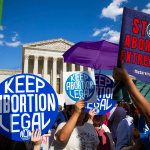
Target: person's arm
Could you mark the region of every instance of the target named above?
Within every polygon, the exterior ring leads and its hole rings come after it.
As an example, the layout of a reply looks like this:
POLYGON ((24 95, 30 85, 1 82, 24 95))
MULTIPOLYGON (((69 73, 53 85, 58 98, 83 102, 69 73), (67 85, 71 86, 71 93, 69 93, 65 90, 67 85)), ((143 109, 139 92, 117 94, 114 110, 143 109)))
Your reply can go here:
POLYGON ((33 150, 40 150, 40 146, 42 142, 41 137, 41 131, 37 129, 34 133, 34 130, 31 135, 31 140, 34 144, 34 146, 33 150))
POLYGON ((123 81, 127 88, 131 96, 132 98, 133 96, 133 101, 135 105, 141 113, 143 116, 144 114, 144 116, 149 127, 150 127, 150 105, 143 95, 141 94, 133 82, 131 78, 128 74, 126 70, 123 68, 116 68, 115 67, 113 76, 115 80, 119 80, 123 81))
POLYGON ((75 110, 73 114, 66 124, 64 125, 62 129, 61 129, 56 133, 56 137, 57 141, 62 142, 60 143, 66 144, 68 141, 75 127, 79 117, 82 112, 82 108, 84 108, 84 101, 82 100, 80 100, 76 102, 75 106, 75 110))

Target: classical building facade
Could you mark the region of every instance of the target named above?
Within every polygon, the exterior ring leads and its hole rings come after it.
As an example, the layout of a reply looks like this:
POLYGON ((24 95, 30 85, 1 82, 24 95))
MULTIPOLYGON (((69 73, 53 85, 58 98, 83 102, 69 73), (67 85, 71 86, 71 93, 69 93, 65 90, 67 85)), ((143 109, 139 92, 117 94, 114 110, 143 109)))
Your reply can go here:
POLYGON ((22 70, 12 70, 4 69, 0 69, 0 83, 6 79, 7 78, 13 75, 17 74, 21 74, 22 72, 22 70))
POLYGON ((37 75, 43 78, 49 82, 57 92, 58 94, 62 94, 63 92, 63 72, 70 71, 77 71, 90 70, 92 69, 81 66, 73 64, 68 63, 64 63, 62 54, 72 46, 75 44, 71 42, 60 38, 59 39, 55 39, 51 40, 43 41, 32 43, 24 44, 22 48, 22 72, 25 73, 32 73, 37 75))

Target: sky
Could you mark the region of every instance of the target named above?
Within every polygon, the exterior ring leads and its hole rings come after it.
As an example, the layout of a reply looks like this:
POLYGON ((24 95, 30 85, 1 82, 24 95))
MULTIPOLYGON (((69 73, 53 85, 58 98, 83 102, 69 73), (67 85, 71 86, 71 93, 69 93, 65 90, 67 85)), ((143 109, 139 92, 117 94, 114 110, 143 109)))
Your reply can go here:
POLYGON ((127 7, 144 12, 150 14, 150 0, 4 0, 3 6, 2 23, 0 27, 0 69, 22 69, 22 44, 41 41, 45 40, 49 40, 59 38, 63 38, 66 40, 76 43, 82 41, 93 41, 106 40, 115 43, 119 43, 120 32, 122 19, 123 7, 127 7))

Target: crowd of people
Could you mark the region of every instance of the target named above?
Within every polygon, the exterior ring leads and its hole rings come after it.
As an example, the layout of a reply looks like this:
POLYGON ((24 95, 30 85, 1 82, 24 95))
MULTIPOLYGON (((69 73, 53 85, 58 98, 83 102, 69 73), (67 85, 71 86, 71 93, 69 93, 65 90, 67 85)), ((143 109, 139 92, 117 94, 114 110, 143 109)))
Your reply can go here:
MULTIPOLYGON (((55 124, 53 128, 57 129, 56 130, 54 136, 53 141, 50 146, 50 149, 59 150, 150 150, 150 105, 146 99, 142 95, 134 84, 132 79, 124 68, 115 68, 113 74, 115 81, 123 81, 134 103, 130 105, 126 102, 118 102, 114 108, 113 108, 109 114, 101 115, 96 115, 94 110, 90 110, 87 115, 84 110, 85 105, 83 100, 80 100, 75 103, 75 105, 71 105, 65 106, 63 110, 59 112, 59 114, 55 124)), ((36 132, 32 132, 31 140, 34 144, 34 150, 40 150, 41 140, 41 134, 39 130, 34 131, 36 132)))
MULTIPOLYGON (((118 101, 114 108, 108 113, 103 115, 96 115, 95 110, 90 110, 87 114, 84 110, 85 106, 84 100, 79 100, 73 105, 64 105, 64 108, 59 107, 59 112, 55 123, 52 128, 54 132, 51 137, 51 141, 49 147, 50 150, 150 150, 150 105, 148 101, 144 98, 137 88, 133 82, 132 77, 129 76, 127 72, 124 68, 115 68, 113 74, 114 79, 117 81, 123 81, 133 101, 132 105, 124 101, 118 101)), ((0 149, 5 150, 5 148, 9 150, 13 149, 16 150, 24 150, 41 150, 42 139, 41 138, 41 131, 37 129, 37 130, 32 132, 31 141, 22 143, 17 142, 13 143, 12 147, 9 146, 10 140, 0 136, 0 149)))

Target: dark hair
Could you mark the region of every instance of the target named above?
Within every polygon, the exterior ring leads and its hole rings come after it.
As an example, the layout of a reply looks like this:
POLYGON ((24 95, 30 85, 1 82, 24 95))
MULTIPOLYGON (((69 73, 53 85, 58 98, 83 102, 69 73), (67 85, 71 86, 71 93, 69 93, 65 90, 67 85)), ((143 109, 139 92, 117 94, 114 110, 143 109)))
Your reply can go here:
POLYGON ((126 101, 124 104, 123 102, 123 107, 129 116, 130 111, 130 107, 128 103, 126 101))
POLYGON ((64 109, 66 109, 66 103, 64 103, 64 109))
POLYGON ((73 108, 74 110, 74 105, 66 105, 66 112, 68 119, 71 117, 71 112, 73 108))

